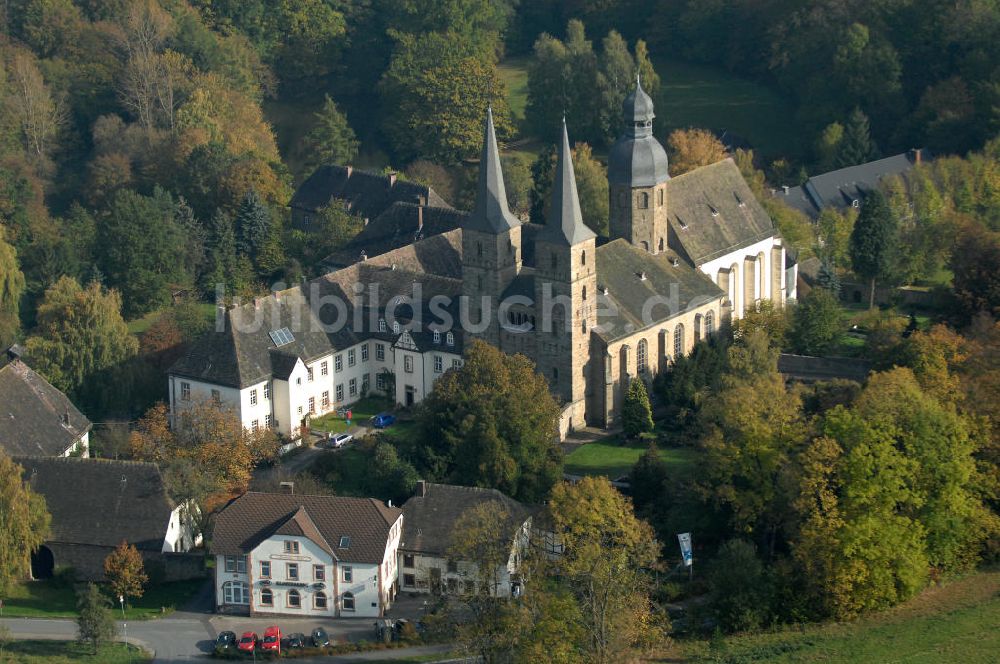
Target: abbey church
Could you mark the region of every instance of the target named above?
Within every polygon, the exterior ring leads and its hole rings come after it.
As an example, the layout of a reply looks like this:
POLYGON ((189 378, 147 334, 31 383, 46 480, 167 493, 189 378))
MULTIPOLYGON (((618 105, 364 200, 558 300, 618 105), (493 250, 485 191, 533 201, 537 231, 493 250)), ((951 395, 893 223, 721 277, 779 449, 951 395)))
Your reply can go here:
MULTIPOLYGON (((404 407, 421 401, 442 373, 461 364, 464 344, 477 337, 509 353, 522 353, 532 359, 562 405, 561 432, 586 425, 608 427, 616 424, 630 380, 650 379, 701 339, 714 334, 726 317, 737 317, 763 299, 782 302, 795 296, 795 267, 770 219, 730 158, 671 179, 665 150, 652 134, 653 102, 638 84, 623 104, 624 130, 609 153, 610 238, 599 238, 583 223, 566 127, 562 131, 550 213, 545 225, 522 223, 509 211, 491 113, 487 111, 475 207, 469 214, 427 205, 426 194, 413 201, 397 200, 350 244, 356 256, 318 279, 219 312, 216 327, 169 370, 171 410, 175 413, 197 399, 211 399, 234 408, 247 428, 271 427, 294 439, 307 421, 373 393, 388 394, 404 407)), ((372 176, 353 172, 341 167, 342 180, 372 176)), ((391 196, 395 179, 383 185, 391 196)))

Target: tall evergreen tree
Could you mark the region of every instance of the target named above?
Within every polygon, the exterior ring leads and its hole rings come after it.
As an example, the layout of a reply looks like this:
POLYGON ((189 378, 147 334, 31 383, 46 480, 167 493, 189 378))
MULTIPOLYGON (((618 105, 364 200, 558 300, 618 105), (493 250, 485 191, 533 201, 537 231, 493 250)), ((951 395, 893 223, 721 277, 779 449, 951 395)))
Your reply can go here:
POLYGON ((897 221, 883 194, 877 189, 866 194, 862 207, 851 234, 849 251, 854 271, 860 276, 870 281, 870 308, 874 308, 876 280, 887 277, 894 261, 897 236, 897 221))
POLYGON ((345 115, 341 113, 336 104, 327 94, 321 110, 314 114, 315 120, 314 126, 305 139, 306 162, 309 171, 326 164, 349 164, 358 153, 359 142, 345 115))
POLYGON ((836 161, 836 167, 841 168, 868 162, 878 157, 878 150, 871 137, 869 119, 859 108, 855 108, 850 115, 843 131, 843 135, 839 143, 836 161))
POLYGON ((640 434, 652 431, 653 427, 652 413, 647 391, 643 380, 637 377, 631 380, 621 414, 623 429, 626 436, 630 438, 637 438, 640 434))
POLYGON ((255 261, 269 236, 272 222, 271 212, 254 190, 250 189, 244 196, 236 213, 235 228, 238 252, 255 261))

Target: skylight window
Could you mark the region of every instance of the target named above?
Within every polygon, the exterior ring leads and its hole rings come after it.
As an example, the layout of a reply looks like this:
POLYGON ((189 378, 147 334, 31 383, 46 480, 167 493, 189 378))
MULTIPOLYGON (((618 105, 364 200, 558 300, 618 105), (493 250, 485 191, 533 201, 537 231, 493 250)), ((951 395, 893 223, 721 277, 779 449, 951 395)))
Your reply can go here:
POLYGON ((277 348, 292 342, 294 338, 291 332, 286 326, 282 328, 269 332, 269 336, 277 348))
POLYGON ((339 548, 344 549, 348 549, 350 545, 350 536, 343 535, 340 539, 339 548))

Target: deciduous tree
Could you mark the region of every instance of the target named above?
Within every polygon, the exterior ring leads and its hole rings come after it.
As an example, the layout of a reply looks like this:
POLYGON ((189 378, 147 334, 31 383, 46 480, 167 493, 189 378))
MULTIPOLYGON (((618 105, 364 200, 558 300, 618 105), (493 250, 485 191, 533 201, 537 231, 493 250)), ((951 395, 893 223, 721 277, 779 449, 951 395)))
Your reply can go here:
POLYGON ((32 491, 29 484, 22 479, 23 469, 0 450, 0 597, 5 596, 11 583, 28 576, 30 569, 30 556, 49 536, 50 516, 47 510, 44 497, 32 491))
POLYGON ((822 355, 830 349, 842 330, 839 305, 834 295, 826 288, 815 288, 801 300, 793 310, 789 339, 795 352, 806 355, 822 355))
POLYGON ((677 129, 670 134, 667 140, 667 147, 669 155, 669 166, 670 174, 674 176, 686 173, 700 167, 718 162, 726 157, 725 146, 710 132, 704 129, 693 128, 689 129, 677 129))
POLYGON ((0 225, 0 346, 6 347, 14 338, 20 327, 19 320, 19 306, 21 297, 25 289, 25 279, 19 264, 16 250, 13 246, 7 243, 5 237, 7 231, 0 225))
POLYGON ((95 655, 98 651, 100 646, 114 638, 117 633, 117 628, 109 605, 109 601, 100 591, 97 585, 93 583, 88 583, 85 590, 78 597, 78 607, 77 628, 79 641, 91 644, 95 655))
POLYGON ((105 558, 104 568, 105 575, 115 596, 122 597, 127 601, 131 598, 141 598, 144 592, 144 586, 149 580, 144 570, 143 558, 134 545, 129 544, 124 540, 105 558))

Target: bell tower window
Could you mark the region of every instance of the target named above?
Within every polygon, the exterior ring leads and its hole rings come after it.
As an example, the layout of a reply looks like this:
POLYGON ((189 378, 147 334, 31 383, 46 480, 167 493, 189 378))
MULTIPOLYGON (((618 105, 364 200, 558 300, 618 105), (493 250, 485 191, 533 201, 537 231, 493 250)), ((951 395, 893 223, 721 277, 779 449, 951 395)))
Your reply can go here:
POLYGON ((638 199, 638 207, 641 209, 648 209, 649 205, 649 194, 646 192, 640 192, 638 199))

